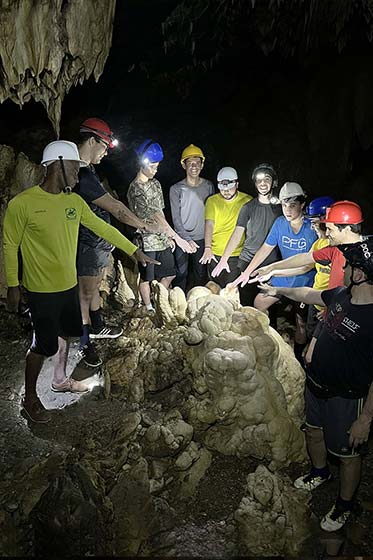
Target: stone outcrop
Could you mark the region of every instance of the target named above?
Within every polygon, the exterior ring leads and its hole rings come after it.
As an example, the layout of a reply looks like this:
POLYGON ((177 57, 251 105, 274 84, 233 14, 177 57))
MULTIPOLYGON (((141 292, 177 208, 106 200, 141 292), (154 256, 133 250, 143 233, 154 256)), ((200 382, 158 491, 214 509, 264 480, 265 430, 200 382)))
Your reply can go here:
POLYGON ((248 475, 246 492, 235 515, 238 528, 240 548, 243 554, 264 557, 283 555, 294 557, 298 557, 302 544, 309 535, 309 526, 308 522, 309 512, 307 505, 309 498, 305 493, 295 489, 287 477, 272 473, 264 466, 260 465, 255 472, 248 475))
POLYGON ((0 103, 9 98, 20 106, 32 99, 43 104, 58 135, 62 103, 65 95, 71 87, 86 80, 92 75, 97 82, 101 75, 110 50, 116 0, 103 0, 99 2, 88 2, 84 0, 55 0, 43 1, 23 0, 18 2, 10 1, 2 2, 0 26, 0 62, 2 79, 0 83, 0 103))

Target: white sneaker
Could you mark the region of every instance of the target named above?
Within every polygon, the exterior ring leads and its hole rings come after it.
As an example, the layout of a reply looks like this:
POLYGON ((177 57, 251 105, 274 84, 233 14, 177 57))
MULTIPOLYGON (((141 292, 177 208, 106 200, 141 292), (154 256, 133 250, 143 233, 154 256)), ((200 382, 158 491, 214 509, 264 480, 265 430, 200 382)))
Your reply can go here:
POLYGON ((316 476, 312 476, 310 472, 309 474, 300 477, 295 480, 293 484, 295 488, 309 491, 313 490, 325 482, 329 481, 332 477, 331 473, 326 477, 316 476))
POLYGON ((320 526, 324 531, 331 532, 337 531, 343 527, 349 518, 351 514, 351 510, 343 510, 337 509, 334 504, 331 509, 323 518, 320 523, 320 526))

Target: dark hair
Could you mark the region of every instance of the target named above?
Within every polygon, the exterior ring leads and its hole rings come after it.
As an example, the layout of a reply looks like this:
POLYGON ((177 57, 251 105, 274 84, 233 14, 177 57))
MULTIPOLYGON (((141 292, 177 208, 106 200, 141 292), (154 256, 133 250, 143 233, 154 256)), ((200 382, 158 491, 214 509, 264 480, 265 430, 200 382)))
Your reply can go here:
POLYGON ((321 231, 326 232, 326 224, 322 222, 318 222, 318 226, 321 231))
POLYGON ((94 133, 84 132, 79 132, 79 133, 76 139, 76 142, 78 146, 83 144, 86 142, 92 137, 96 138, 95 134, 94 133))
POLYGON ((334 224, 339 230, 340 231, 341 231, 347 227, 350 227, 352 233, 360 234, 361 232, 361 225, 360 223, 358 224, 334 224))

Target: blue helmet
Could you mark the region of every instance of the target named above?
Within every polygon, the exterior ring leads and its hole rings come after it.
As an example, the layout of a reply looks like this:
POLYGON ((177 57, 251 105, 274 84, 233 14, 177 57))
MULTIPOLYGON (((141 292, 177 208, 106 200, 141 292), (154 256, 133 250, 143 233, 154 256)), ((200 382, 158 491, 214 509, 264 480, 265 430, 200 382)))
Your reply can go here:
POLYGON ((163 160, 164 155, 161 147, 158 143, 154 143, 151 139, 147 139, 138 146, 135 151, 141 164, 157 163, 163 160))
POLYGON ((334 199, 328 196, 323 196, 315 199, 310 202, 306 209, 306 216, 309 218, 324 217, 326 213, 326 209, 335 203, 334 199))

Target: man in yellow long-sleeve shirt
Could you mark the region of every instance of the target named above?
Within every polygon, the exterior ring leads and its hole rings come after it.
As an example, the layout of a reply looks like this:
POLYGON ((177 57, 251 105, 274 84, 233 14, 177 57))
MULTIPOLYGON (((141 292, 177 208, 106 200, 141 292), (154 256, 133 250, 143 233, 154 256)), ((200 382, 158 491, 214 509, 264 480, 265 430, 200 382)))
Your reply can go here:
POLYGON ((45 356, 54 356, 54 374, 51 389, 58 392, 83 392, 88 389, 84 384, 66 376, 66 365, 70 336, 80 336, 82 325, 77 284, 76 258, 79 224, 83 225, 136 259, 144 265, 148 262, 154 263, 116 229, 95 216, 83 199, 71 191, 77 183, 79 168, 87 164, 80 159, 76 145, 66 141, 57 141, 49 144, 44 150, 42 163, 46 168, 45 178, 41 185, 30 188, 10 200, 5 216, 3 236, 5 265, 8 287, 8 305, 10 309, 17 309, 20 296, 18 262, 18 250, 21 250, 23 265, 22 283, 27 291, 34 332, 31 346, 26 357, 25 382, 25 395, 22 404, 27 415, 33 422, 48 422, 50 415, 37 396, 36 384, 45 356))

